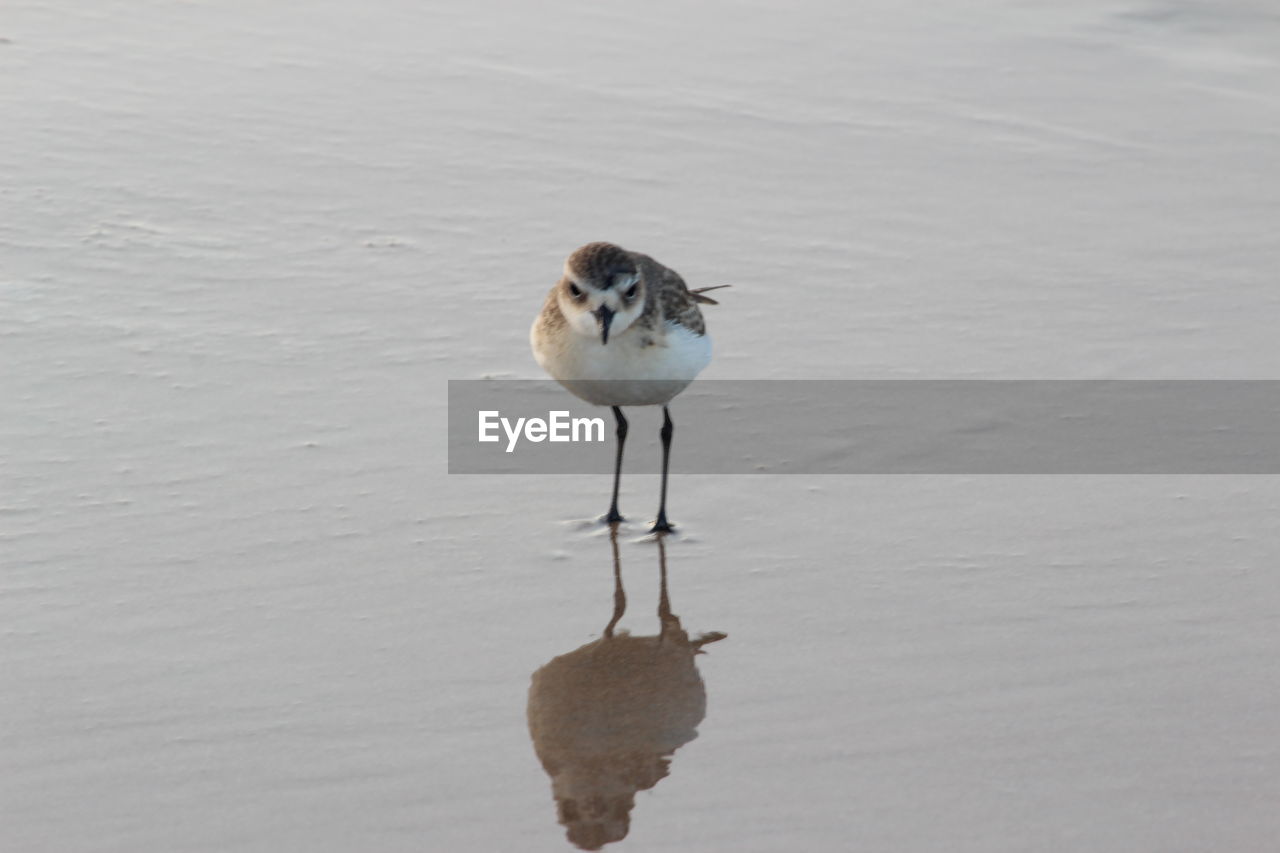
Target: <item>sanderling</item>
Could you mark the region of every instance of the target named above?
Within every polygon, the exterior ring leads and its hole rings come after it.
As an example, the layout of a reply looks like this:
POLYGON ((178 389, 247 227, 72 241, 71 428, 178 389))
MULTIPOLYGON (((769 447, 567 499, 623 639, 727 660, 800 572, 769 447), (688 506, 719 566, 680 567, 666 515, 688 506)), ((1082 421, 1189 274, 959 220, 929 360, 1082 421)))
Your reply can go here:
POLYGON ((717 304, 702 292, 716 288, 689 289, 678 274, 649 257, 606 242, 594 242, 576 249, 565 262, 564 274, 551 291, 531 330, 531 344, 536 361, 554 378, 574 394, 591 404, 611 406, 616 421, 617 450, 611 506, 604 520, 612 523, 623 520, 618 510, 620 471, 628 424, 621 406, 663 405, 664 419, 660 433, 663 449, 660 508, 651 532, 669 532, 672 528, 666 517, 667 476, 673 426, 667 405, 710 362, 712 345, 697 303, 717 304))

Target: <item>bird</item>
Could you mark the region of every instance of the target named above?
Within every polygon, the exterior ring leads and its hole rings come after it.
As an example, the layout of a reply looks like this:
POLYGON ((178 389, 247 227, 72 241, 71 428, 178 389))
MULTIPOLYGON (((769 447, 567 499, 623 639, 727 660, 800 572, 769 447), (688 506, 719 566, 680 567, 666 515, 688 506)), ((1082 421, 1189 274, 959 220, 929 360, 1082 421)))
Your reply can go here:
POLYGON ((551 289, 529 335, 534 356, 541 367, 572 393, 591 404, 610 406, 615 419, 617 448, 611 505, 602 520, 613 525, 624 520, 618 509, 621 466, 628 425, 622 406, 663 406, 661 492, 659 510, 650 533, 668 533, 674 530, 665 513, 670 452, 674 428, 668 405, 710 363, 713 346, 698 304, 719 304, 704 293, 727 285, 690 290, 679 274, 649 256, 606 242, 591 242, 576 249, 566 259, 561 277, 551 289))

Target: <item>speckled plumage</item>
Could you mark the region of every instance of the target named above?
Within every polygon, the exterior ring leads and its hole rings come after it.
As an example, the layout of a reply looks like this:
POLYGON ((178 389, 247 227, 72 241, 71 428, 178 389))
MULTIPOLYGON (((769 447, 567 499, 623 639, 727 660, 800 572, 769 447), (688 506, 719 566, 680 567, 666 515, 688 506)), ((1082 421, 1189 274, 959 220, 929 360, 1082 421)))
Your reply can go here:
POLYGON ((705 334, 705 323, 694 297, 681 277, 673 270, 662 265, 649 256, 636 253, 635 258, 643 280, 656 283, 649 290, 651 297, 646 301, 645 309, 637 323, 652 328, 664 320, 680 325, 699 335, 705 334))
POLYGON ((590 279, 600 282, 603 288, 613 287, 619 276, 634 275, 636 271, 636 263, 633 255, 620 247, 606 242, 594 242, 585 245, 574 251, 566 261, 566 271, 576 277, 590 279))
POLYGON ((647 255, 628 251, 611 243, 595 242, 576 249, 565 262, 564 276, 551 290, 531 331, 531 345, 539 364, 574 393, 593 403, 612 405, 651 405, 665 403, 681 391, 710 361, 711 345, 697 297, 678 274, 647 255), (594 330, 593 321, 580 319, 576 324, 565 314, 587 315, 599 303, 618 307, 618 317, 626 317, 628 322, 604 343, 594 330), (583 387, 583 382, 609 382, 609 388, 583 387), (626 295, 633 290, 637 293, 630 301, 626 295))

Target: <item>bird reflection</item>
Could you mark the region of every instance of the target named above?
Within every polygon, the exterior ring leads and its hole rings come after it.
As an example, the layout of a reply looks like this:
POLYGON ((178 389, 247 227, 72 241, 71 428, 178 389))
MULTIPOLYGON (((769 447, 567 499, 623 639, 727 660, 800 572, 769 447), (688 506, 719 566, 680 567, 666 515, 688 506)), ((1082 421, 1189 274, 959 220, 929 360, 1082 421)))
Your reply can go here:
POLYGON ((661 631, 655 636, 636 636, 614 631, 626 608, 616 523, 610 533, 615 587, 613 613, 600 639, 557 657, 533 673, 527 712, 532 744, 545 771, 550 775, 560 823, 566 827, 568 839, 580 849, 596 850, 627 835, 636 792, 652 788, 669 773, 673 752, 697 736, 696 728, 705 715, 706 689, 693 661, 702 646, 725 637, 722 633, 703 634, 692 641, 671 609, 668 594, 665 543, 661 534, 658 539, 660 586, 658 613, 661 631))

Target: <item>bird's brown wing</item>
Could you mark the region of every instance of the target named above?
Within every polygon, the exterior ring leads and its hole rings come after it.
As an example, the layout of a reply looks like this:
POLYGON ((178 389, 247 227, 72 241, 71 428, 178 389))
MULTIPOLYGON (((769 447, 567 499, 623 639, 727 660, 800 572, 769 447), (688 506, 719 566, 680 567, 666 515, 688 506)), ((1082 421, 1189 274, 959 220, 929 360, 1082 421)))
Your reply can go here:
POLYGON ((693 292, 689 290, 681 277, 674 271, 664 267, 662 271, 662 284, 657 295, 661 302, 661 310, 663 318, 682 326, 699 335, 705 334, 705 325, 700 311, 697 306, 698 298, 693 292))

